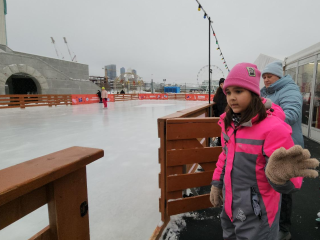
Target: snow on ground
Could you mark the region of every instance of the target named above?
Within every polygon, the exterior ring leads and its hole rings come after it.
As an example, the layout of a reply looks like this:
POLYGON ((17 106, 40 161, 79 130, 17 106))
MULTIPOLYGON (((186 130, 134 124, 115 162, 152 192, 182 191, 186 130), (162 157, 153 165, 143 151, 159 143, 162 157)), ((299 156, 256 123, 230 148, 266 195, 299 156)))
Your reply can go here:
MULTIPOLYGON (((160 220, 160 215, 158 211, 160 191, 158 187, 158 175, 160 168, 158 161, 158 150, 160 143, 157 132, 157 118, 191 107, 205 103, 171 100, 145 100, 141 101, 135 101, 108 103, 108 109, 102 109, 102 104, 80 105, 76 106, 38 107, 22 109, 0 109, 0 169, 5 168, 41 156, 73 146, 79 146, 101 148, 105 150, 105 157, 91 164, 87 168, 90 228, 91 240, 98 240, 136 240, 149 239, 160 220)), ((21 240, 27 239, 48 225, 47 206, 44 206, 17 222, 0 231, 0 239, 11 240, 21 240)))

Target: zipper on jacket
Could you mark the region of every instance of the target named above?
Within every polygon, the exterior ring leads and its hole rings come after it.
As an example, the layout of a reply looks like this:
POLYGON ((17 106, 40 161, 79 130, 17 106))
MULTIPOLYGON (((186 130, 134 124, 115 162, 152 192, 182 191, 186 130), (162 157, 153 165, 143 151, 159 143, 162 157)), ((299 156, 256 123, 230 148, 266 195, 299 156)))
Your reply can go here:
MULTIPOLYGON (((230 174, 230 179, 232 179, 233 165, 234 167, 235 154, 236 150, 235 152, 235 147, 234 149, 234 153, 232 167, 230 174)), ((231 126, 234 130, 232 134, 234 134, 234 139, 236 145, 236 135, 237 129, 236 127, 234 128, 231 126)), ((231 184, 232 192, 232 200, 231 211, 234 212, 232 211, 233 207, 233 200, 234 194, 233 190, 234 190, 232 186, 232 182, 231 184)), ((233 213, 232 215, 232 222, 233 220, 233 213)))
POLYGON ((255 215, 259 217, 259 220, 261 220, 262 214, 261 208, 259 202, 259 198, 257 193, 254 188, 255 187, 251 187, 251 203, 253 210, 255 214, 255 215))

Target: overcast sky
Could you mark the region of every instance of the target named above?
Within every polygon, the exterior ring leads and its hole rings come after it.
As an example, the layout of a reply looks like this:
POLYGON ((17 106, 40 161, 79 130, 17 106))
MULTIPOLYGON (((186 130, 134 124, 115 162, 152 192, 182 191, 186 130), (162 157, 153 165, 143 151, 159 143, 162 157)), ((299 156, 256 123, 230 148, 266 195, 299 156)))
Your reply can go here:
MULTIPOLYGON (((195 0, 59 0, 7 0, 8 12, 6 17, 8 38, 8 46, 14 50, 50 57, 57 58, 54 48, 49 37, 54 37, 58 50, 67 60, 71 59, 62 38, 66 37, 72 50, 77 56, 78 61, 89 65, 89 75, 98 76, 104 76, 103 66, 116 63, 118 72, 121 67, 136 69, 138 74, 147 82, 152 78, 158 83, 167 78, 167 83, 196 83, 199 70, 208 63, 208 20, 203 18, 203 13, 197 10, 198 6, 195 0)), ((254 62, 260 53, 281 59, 291 55, 320 41, 319 20, 320 0, 200 0, 201 4, 214 21, 213 26, 221 48, 230 69, 239 62, 254 62)), ((223 70, 226 77, 227 72, 217 50, 215 41, 212 36, 211 63, 223 70)))

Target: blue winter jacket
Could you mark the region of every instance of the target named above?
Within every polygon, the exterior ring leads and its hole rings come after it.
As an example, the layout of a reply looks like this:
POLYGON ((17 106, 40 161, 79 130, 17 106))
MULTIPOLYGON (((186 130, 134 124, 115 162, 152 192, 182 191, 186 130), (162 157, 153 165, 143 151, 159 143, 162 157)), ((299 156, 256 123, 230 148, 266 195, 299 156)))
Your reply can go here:
POLYGON ((302 118, 302 109, 303 99, 299 87, 295 83, 290 75, 286 75, 274 83, 269 86, 268 88, 264 87, 261 90, 261 96, 272 100, 272 102, 278 105, 282 108, 285 113, 286 117, 285 122, 289 124, 292 128, 292 138, 295 144, 304 147, 304 142, 301 128, 302 118))

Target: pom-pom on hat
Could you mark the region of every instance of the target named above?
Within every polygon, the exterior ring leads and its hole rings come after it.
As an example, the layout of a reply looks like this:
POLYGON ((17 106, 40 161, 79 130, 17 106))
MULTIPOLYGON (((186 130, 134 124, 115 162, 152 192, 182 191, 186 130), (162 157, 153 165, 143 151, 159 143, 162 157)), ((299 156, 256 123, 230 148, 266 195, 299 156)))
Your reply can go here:
POLYGON ((258 70, 256 65, 249 63, 240 63, 236 65, 235 65, 230 72, 224 82, 223 91, 226 95, 225 89, 226 91, 226 88, 232 86, 236 86, 241 87, 250 91, 260 96, 260 87, 259 87, 261 72, 258 70))

